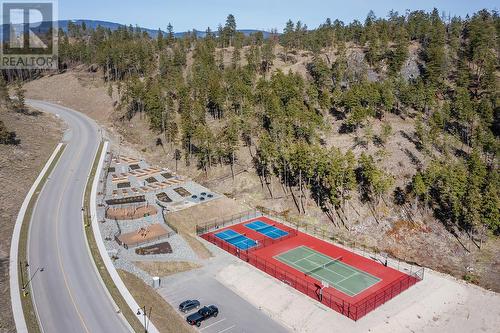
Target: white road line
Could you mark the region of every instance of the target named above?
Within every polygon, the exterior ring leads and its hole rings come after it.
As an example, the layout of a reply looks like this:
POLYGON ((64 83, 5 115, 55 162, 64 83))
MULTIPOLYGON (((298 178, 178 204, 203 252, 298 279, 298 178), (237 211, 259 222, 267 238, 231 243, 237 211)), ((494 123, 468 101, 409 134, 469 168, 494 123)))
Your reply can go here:
POLYGON ((226 318, 224 318, 211 324, 202 328, 201 330, 200 328, 200 331, 204 331, 203 330, 215 325, 220 323, 226 320, 226 318))
POLYGON ((237 325, 233 325, 229 327, 217 332, 218 333, 222 333, 227 331, 235 327, 237 325))

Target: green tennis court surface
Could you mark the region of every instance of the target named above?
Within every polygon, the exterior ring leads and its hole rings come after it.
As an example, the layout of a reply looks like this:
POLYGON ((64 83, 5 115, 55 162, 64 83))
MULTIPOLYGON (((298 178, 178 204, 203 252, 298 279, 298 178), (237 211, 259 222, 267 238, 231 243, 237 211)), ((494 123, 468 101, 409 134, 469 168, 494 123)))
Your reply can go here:
POLYGON ((321 282, 325 282, 330 286, 350 296, 355 296, 366 289, 380 281, 380 279, 363 271, 342 262, 342 258, 333 258, 323 254, 305 246, 300 246, 275 256, 274 258, 285 264, 313 277, 321 282))

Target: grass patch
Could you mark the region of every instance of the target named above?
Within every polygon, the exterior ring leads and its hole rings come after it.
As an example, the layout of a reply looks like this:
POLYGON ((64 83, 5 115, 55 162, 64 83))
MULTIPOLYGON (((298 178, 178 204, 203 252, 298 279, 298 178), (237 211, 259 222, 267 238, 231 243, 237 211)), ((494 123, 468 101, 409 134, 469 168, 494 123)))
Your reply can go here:
MULTIPOLYGON (((46 181, 55 167, 66 146, 62 145, 34 192, 28 204, 23 220, 20 233, 20 237, 18 247, 18 262, 23 261, 27 261, 27 243, 31 220, 34 206, 38 199, 40 193, 46 182, 46 181)), ((22 281, 29 281, 28 270, 26 269, 21 270, 19 265, 18 267, 18 273, 20 292, 22 296, 21 299, 22 307, 28 331, 29 332, 41 332, 31 296, 31 285, 28 286, 29 294, 24 297, 22 287, 22 281)))
POLYGON ((134 275, 128 272, 122 270, 118 270, 118 273, 140 307, 145 305, 149 313, 149 307, 152 307, 151 320, 160 332, 170 333, 186 333, 195 332, 195 330, 185 322, 184 318, 177 313, 175 309, 162 298, 156 291, 134 275))
POLYGON ((213 256, 211 252, 193 235, 192 234, 181 231, 180 234, 186 241, 194 252, 197 254, 200 259, 207 259, 213 256))
POLYGON ((106 286, 114 301, 133 329, 137 332, 143 332, 144 328, 134 312, 131 310, 114 283, 106 268, 97 246, 91 226, 91 221, 89 212, 90 210, 90 197, 92 185, 95 175, 96 175, 98 163, 103 149, 103 142, 101 142, 98 149, 86 186, 84 198, 84 206, 85 212, 84 217, 85 231, 89 247, 95 264, 106 286))
POLYGON ((152 276, 158 276, 162 277, 178 273, 187 271, 201 267, 201 265, 195 263, 182 261, 169 261, 165 262, 151 261, 135 261, 134 264, 138 267, 146 272, 152 276))
POLYGON ((469 273, 467 273, 463 275, 463 280, 465 280, 467 282, 478 285, 480 280, 479 276, 475 275, 477 274, 469 273))

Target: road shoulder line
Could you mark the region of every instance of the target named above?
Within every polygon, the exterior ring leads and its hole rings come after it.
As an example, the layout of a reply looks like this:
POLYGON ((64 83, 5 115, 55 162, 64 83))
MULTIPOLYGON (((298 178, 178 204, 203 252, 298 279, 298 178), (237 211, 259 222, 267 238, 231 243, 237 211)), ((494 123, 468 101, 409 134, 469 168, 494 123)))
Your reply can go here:
POLYGON ((46 163, 33 184, 25 198, 22 204, 16 219, 12 236, 9 260, 9 273, 10 293, 11 303, 16 329, 17 332, 21 333, 28 332, 27 326, 23 310, 19 283, 18 260, 20 236, 26 212, 33 195, 58 154, 64 143, 59 143, 46 163))

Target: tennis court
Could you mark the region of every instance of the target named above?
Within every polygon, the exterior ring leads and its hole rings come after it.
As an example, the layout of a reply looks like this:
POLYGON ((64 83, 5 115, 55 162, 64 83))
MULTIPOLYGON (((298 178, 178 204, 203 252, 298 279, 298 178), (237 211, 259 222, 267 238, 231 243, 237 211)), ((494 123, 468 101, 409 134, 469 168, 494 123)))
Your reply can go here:
POLYGON ((257 220, 250 223, 245 224, 246 227, 251 229, 268 237, 273 239, 277 239, 282 237, 288 235, 288 232, 282 230, 272 225, 271 225, 259 220, 257 220))
POLYGON ((332 287, 352 297, 362 292, 380 281, 380 279, 370 274, 346 264, 342 262, 343 257, 333 258, 316 251, 306 246, 300 246, 273 257, 277 260, 302 272, 307 275, 313 277, 328 287, 332 287))
POLYGON ((254 240, 247 237, 233 230, 229 229, 228 229, 218 233, 215 233, 215 236, 233 245, 242 250, 246 250, 253 247, 257 245, 257 244, 254 240))

